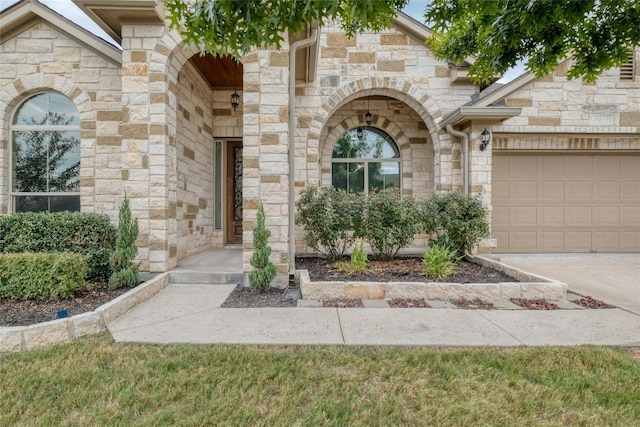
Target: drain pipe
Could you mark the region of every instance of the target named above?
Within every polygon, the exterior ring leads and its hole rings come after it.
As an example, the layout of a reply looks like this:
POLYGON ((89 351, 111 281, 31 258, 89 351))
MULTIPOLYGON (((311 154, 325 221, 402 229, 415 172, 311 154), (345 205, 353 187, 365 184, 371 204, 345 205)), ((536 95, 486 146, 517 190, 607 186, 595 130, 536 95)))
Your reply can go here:
POLYGON ((288 156, 289 170, 289 196, 288 201, 289 207, 288 211, 289 219, 289 279, 291 279, 295 273, 295 239, 294 235, 295 231, 295 126, 295 89, 296 77, 295 73, 296 51, 299 49, 309 47, 317 41, 318 37, 318 30, 313 28, 309 37, 295 42, 290 46, 289 57, 289 124, 288 128, 289 136, 288 156))
POLYGON ((463 181, 462 185, 463 189, 463 194, 468 196, 469 192, 469 136, 467 133, 455 130, 451 124, 447 124, 446 129, 448 133, 454 136, 461 138, 462 148, 462 157, 463 155, 462 164, 462 175, 463 181))

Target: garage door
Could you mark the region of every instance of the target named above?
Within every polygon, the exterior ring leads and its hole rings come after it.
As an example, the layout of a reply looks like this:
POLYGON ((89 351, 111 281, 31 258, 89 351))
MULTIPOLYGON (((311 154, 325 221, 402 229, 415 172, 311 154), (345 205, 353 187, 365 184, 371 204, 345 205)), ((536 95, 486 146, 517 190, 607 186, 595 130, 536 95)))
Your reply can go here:
POLYGON ((497 252, 640 252, 640 153, 616 154, 521 154, 494 152, 492 170, 492 235, 497 241, 497 252))

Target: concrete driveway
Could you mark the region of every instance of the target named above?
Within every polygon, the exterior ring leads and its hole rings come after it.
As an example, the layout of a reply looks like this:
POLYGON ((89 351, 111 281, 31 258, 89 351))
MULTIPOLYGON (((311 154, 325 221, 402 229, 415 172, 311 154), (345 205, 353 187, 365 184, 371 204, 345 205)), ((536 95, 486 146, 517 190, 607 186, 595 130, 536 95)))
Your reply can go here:
POLYGON ((640 254, 494 254, 490 258, 498 259, 505 264, 567 283, 569 290, 584 296, 588 295, 636 314, 640 315, 640 254))

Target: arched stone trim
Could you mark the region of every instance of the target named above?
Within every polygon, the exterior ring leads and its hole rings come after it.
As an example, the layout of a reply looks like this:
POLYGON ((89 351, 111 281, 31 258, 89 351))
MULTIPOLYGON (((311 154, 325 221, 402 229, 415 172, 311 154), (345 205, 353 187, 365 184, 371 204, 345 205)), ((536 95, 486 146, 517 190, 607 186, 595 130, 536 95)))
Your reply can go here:
POLYGON ((43 92, 55 91, 65 96, 73 102, 78 110, 81 120, 81 164, 80 171, 81 183, 80 187, 81 195, 81 210, 86 211, 94 211, 94 167, 87 167, 87 162, 82 160, 95 158, 96 132, 96 114, 89 95, 69 79, 55 75, 45 75, 40 73, 22 77, 3 86, 0 91, 0 116, 1 120, 0 139, 0 214, 7 214, 9 207, 9 177, 11 170, 9 151, 10 136, 9 131, 12 114, 19 105, 32 95, 43 92))
POLYGON ((331 95, 325 97, 321 105, 317 110, 310 124, 309 141, 311 146, 313 138, 319 147, 320 135, 325 124, 332 114, 344 105, 355 99, 368 96, 379 95, 390 97, 405 103, 418 113, 428 128, 435 149, 438 150, 443 135, 439 131, 436 121, 441 118, 443 114, 437 103, 428 95, 427 91, 403 79, 381 77, 379 78, 367 78, 356 80, 336 89, 331 95))

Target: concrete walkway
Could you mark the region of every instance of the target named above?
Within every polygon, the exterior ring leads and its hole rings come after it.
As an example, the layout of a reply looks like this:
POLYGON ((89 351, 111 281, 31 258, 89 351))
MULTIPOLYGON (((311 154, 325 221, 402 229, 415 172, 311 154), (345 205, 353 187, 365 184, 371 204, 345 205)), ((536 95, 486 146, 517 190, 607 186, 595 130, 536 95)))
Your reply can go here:
POLYGON ((153 297, 107 325, 116 342, 189 343, 339 345, 459 346, 519 346, 595 344, 602 345, 640 346, 640 316, 621 309, 591 310, 582 309, 545 311, 513 310, 413 309, 367 308, 261 308, 249 309, 219 308, 221 304, 233 289, 235 285, 170 284, 153 297))
POLYGON ((571 291, 584 296, 588 295, 636 314, 640 315, 640 254, 495 254, 490 257, 496 259, 505 264, 566 283, 571 291))

